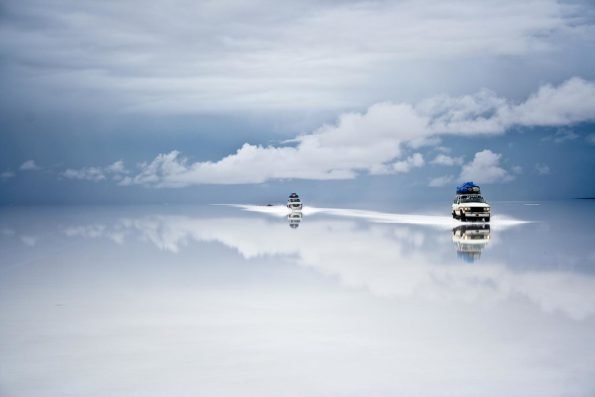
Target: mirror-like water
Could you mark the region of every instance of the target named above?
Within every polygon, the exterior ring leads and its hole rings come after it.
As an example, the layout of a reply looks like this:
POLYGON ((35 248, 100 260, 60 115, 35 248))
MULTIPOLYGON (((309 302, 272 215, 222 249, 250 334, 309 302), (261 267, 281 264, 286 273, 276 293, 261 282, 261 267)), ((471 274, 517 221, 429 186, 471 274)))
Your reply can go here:
POLYGON ((490 224, 462 224, 436 211, 417 214, 307 207, 300 213, 291 213, 281 207, 240 206, 112 208, 7 208, 0 210, 0 396, 164 396, 381 396, 404 395, 431 396, 592 396, 595 390, 595 236, 590 222, 595 218, 595 202, 589 201, 493 204, 499 211, 490 224))

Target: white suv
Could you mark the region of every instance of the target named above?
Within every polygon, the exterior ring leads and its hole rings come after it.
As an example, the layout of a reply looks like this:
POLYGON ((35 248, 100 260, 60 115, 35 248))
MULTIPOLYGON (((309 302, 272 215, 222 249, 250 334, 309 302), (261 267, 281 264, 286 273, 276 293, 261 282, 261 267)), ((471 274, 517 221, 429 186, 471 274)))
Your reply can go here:
POLYGON ((474 219, 477 219, 486 222, 490 222, 490 206, 480 194, 462 194, 461 195, 457 195, 453 201, 452 208, 452 214, 453 218, 457 218, 463 221, 474 219))

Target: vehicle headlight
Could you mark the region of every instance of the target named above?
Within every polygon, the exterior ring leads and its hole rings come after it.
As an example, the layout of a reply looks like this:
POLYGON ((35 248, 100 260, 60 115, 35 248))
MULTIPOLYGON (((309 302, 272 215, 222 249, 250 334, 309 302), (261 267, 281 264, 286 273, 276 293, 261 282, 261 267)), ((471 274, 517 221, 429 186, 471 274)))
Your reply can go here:
POLYGON ((490 210, 490 207, 486 207, 485 210, 487 212, 491 211, 490 210))
POLYGON ((469 211, 472 209, 469 207, 464 207, 463 210, 465 211, 469 211))

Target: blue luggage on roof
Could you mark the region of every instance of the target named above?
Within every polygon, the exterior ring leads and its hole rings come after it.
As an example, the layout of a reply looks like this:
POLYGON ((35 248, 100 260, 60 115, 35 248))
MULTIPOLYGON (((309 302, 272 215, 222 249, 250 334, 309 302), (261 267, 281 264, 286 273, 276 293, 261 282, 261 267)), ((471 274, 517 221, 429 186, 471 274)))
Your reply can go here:
POLYGON ((457 186, 456 190, 456 194, 480 194, 480 187, 473 182, 469 181, 457 186))

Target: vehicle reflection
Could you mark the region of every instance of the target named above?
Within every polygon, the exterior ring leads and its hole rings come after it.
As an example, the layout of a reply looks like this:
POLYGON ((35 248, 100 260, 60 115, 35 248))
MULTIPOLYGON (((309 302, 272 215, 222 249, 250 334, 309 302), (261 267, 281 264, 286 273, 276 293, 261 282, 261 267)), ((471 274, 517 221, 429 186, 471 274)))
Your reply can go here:
POLYGON ((294 229, 298 228, 303 218, 302 212, 298 211, 292 211, 287 217, 288 219, 289 227, 293 229, 294 229))
POLYGON ((482 251, 487 245, 490 240, 490 224, 465 224, 452 229, 452 240, 456 247, 458 258, 466 262, 471 263, 480 260, 482 251))

